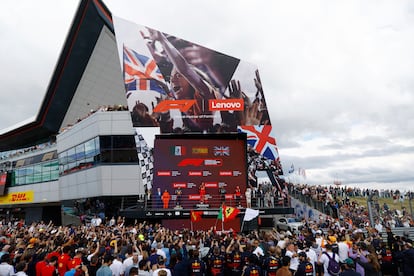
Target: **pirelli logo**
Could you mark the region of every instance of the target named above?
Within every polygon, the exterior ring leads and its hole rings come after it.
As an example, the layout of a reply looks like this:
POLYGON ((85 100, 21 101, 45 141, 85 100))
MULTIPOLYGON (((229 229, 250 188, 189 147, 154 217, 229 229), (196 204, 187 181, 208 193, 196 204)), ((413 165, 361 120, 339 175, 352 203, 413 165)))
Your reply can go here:
POLYGON ((243 111, 244 109, 244 103, 243 99, 223 99, 217 100, 219 99, 212 99, 214 100, 209 100, 209 110, 212 111, 243 111))

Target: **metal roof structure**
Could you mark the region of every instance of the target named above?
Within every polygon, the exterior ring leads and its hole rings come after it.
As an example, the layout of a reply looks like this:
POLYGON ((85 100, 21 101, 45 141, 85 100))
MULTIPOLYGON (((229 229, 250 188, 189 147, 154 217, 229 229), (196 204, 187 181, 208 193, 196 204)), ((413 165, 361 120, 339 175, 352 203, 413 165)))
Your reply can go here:
POLYGON ((111 13, 101 0, 81 0, 68 34, 38 113, 33 121, 15 128, 11 128, 4 133, 0 134, 0 152, 32 146, 49 140, 57 134, 61 128, 74 123, 80 118, 85 117, 91 109, 95 109, 103 105, 114 105, 119 104, 126 105, 126 100, 112 21, 111 13))

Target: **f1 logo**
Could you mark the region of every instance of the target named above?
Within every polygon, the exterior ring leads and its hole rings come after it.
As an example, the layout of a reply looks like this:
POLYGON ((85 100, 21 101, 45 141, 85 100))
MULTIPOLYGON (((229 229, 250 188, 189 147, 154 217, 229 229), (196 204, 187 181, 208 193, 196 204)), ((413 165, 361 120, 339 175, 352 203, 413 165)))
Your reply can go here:
POLYGON ((172 109, 177 109, 181 112, 186 112, 195 104, 196 100, 184 99, 186 100, 166 100, 162 101, 154 108, 153 112, 166 112, 172 109))

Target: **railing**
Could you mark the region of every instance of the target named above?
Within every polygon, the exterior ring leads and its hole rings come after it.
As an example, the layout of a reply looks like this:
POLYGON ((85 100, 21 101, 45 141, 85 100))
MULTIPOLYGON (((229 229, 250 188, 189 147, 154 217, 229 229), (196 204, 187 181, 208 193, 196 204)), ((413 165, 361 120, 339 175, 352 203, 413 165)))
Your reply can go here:
MULTIPOLYGON (((273 197, 267 200, 255 198, 251 198, 251 202, 248 206, 245 195, 238 198, 233 194, 227 194, 223 195, 206 195, 202 199, 200 195, 183 195, 179 197, 176 195, 171 195, 170 200, 164 203, 161 198, 151 195, 151 199, 148 200, 146 196, 139 197, 136 203, 144 205, 143 208, 148 209, 207 209, 214 208, 218 209, 222 205, 241 208, 251 208, 255 209, 260 208, 272 208, 289 207, 288 202, 282 198, 275 198, 273 197)), ((128 201, 128 203, 125 201, 123 205, 125 208, 130 206, 135 202, 128 201)))
POLYGON ((292 187, 290 191, 290 195, 294 198, 306 204, 312 208, 317 210, 327 215, 338 218, 339 216, 339 211, 337 208, 333 208, 329 205, 328 205, 324 202, 323 201, 315 200, 309 195, 304 195, 299 191, 292 187))

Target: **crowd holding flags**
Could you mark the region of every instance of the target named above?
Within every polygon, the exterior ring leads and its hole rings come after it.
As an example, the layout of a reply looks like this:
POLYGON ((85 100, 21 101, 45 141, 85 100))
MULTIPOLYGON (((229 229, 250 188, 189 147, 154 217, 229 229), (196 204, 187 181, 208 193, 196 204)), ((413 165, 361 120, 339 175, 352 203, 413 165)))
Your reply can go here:
POLYGON ((276 139, 272 135, 272 125, 262 125, 260 126, 238 126, 238 132, 245 133, 247 134, 247 143, 260 154, 267 158, 271 160, 279 160, 279 155, 278 150, 276 144, 276 139))
MULTIPOLYGON (((224 205, 221 205, 217 216, 217 221, 221 221, 222 223, 222 230, 224 227, 224 222, 226 222, 230 221, 234 219, 239 215, 241 211, 238 208, 224 205)), ((243 229, 243 225, 245 221, 250 221, 254 219, 259 216, 259 210, 257 210, 250 208, 246 208, 243 220, 241 229, 243 229)), ((193 222, 198 222, 202 220, 203 211, 197 211, 191 210, 191 215, 190 213, 191 221, 191 226, 193 222)))
POLYGON ((201 220, 202 218, 203 211, 191 211, 191 222, 197 222, 201 220))

